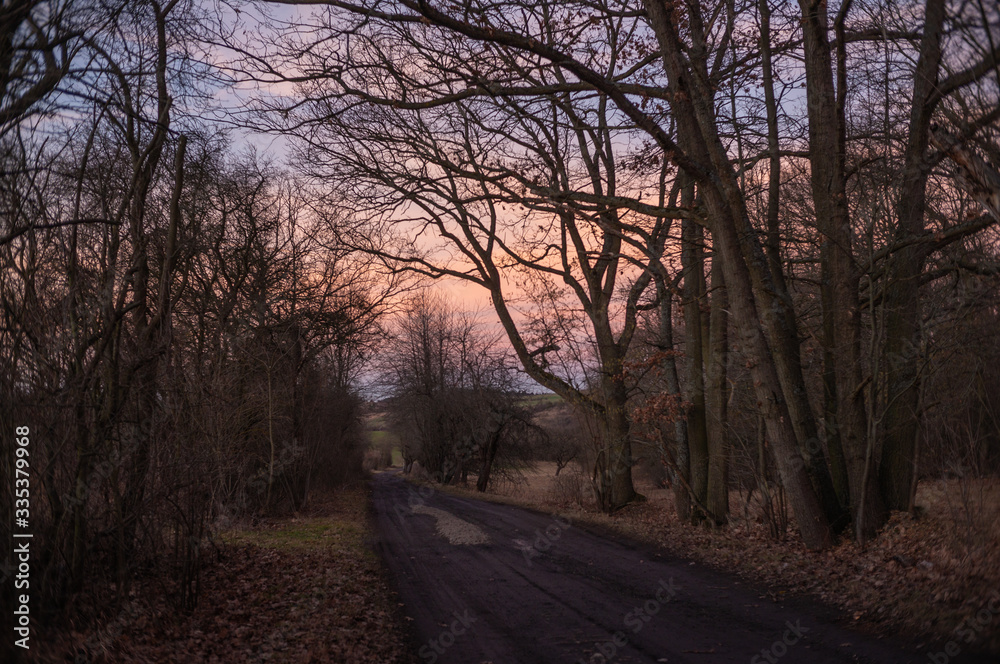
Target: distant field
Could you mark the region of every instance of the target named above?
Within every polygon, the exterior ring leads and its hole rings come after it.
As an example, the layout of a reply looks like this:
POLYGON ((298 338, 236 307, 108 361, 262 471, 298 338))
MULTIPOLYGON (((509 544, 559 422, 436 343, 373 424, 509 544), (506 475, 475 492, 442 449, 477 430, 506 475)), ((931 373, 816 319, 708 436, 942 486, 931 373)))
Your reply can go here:
POLYGON ((364 418, 364 423, 372 446, 378 446, 388 441, 393 444, 398 444, 397 436, 389 429, 387 413, 383 412, 377 412, 369 415, 364 418))
POLYGON ((381 411, 379 412, 375 412, 368 415, 364 418, 366 426, 371 430, 388 430, 388 416, 386 412, 381 411))
POLYGON ((521 399, 522 406, 533 407, 547 405, 556 405, 562 402, 562 398, 557 394, 549 392, 549 393, 532 394, 524 395, 521 399))
POLYGON ((397 435, 389 430, 387 414, 383 412, 376 412, 365 417, 365 421, 370 448, 380 448, 389 447, 391 450, 393 466, 402 466, 402 457, 400 449, 400 442, 397 435))
POLYGON ((396 435, 389 431, 381 430, 369 430, 368 434, 371 445, 377 447, 388 443, 394 445, 398 444, 398 440, 396 435))

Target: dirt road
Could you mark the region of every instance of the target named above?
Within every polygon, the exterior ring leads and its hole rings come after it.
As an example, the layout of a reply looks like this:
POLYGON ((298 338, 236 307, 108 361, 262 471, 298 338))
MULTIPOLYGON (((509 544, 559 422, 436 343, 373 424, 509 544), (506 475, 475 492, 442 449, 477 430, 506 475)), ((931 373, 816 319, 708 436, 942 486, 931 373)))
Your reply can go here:
POLYGON ((833 610, 802 600, 775 603, 734 577, 661 554, 647 546, 599 534, 559 518, 499 504, 460 498, 407 483, 394 474, 384 473, 375 476, 373 494, 377 528, 376 549, 385 559, 414 628, 418 661, 439 664, 630 663, 767 664, 871 662, 881 664, 942 662, 983 662, 987 660, 921 653, 846 629, 833 610))

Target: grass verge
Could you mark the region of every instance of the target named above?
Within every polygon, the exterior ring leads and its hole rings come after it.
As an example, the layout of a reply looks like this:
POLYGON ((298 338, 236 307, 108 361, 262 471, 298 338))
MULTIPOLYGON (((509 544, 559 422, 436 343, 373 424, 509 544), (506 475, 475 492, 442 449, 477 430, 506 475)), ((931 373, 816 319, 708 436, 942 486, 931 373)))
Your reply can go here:
POLYGON ((367 486, 357 485, 312 498, 308 511, 291 518, 269 519, 221 533, 214 561, 202 571, 199 603, 190 616, 177 613, 168 596, 155 589, 170 586, 162 580, 149 579, 113 619, 100 628, 63 635, 37 653, 33 661, 132 662, 171 663, 209 662, 230 663, 266 662, 360 664, 408 664, 412 661, 399 619, 398 604, 383 575, 380 563, 368 545, 369 531, 367 486))

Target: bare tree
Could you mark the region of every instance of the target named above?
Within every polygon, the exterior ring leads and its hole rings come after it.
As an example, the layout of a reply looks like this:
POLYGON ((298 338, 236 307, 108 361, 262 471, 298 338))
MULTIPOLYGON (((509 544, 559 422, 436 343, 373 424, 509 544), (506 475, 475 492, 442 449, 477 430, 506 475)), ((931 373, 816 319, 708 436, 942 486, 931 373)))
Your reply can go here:
POLYGON ((500 460, 510 462, 512 447, 520 451, 526 444, 525 431, 530 429, 529 414, 518 402, 517 379, 507 355, 498 345, 498 336, 487 332, 473 317, 459 312, 442 298, 422 292, 410 299, 397 319, 393 334, 383 349, 380 363, 381 382, 389 394, 389 411, 395 429, 404 447, 404 457, 415 459, 437 481, 447 484, 459 480, 465 482, 470 471, 477 475, 477 489, 485 492, 500 460))

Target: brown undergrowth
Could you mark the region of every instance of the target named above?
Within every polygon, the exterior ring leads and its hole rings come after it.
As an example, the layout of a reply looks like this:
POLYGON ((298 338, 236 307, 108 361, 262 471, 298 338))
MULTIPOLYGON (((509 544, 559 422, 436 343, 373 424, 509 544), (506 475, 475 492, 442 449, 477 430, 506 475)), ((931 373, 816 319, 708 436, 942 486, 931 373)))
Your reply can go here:
MULTIPOLYGON (((39 634, 31 662, 227 662, 328 662, 340 664, 410 663, 394 594, 388 588, 377 557, 368 549, 367 488, 358 485, 315 496, 306 512, 285 518, 267 519, 220 533, 213 548, 211 563, 203 570, 199 603, 190 616, 178 613, 164 590, 170 583, 150 576, 134 589, 132 600, 102 621, 96 608, 78 611, 69 629, 39 634)), ((86 598, 77 598, 78 607, 87 605, 86 598)))

